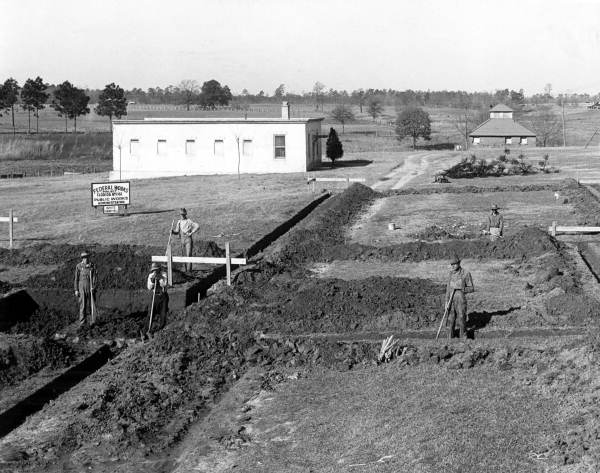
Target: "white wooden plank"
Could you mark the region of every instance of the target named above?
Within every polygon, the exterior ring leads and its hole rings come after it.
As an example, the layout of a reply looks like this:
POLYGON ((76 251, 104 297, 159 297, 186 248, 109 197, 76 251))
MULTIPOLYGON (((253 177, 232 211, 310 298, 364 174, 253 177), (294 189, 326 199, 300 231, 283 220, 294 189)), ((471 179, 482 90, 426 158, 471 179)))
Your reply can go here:
MULTIPOLYGON (((10 218, 8 217, 0 217, 0 222, 9 222, 10 220, 10 218)), ((17 223, 19 222, 18 218, 14 217, 13 220, 13 222, 17 223)))
POLYGON ((306 179, 310 182, 315 182, 313 181, 320 182, 365 182, 366 179, 362 178, 312 178, 308 178, 306 179))
MULTIPOLYGON (((172 256, 172 263, 181 263, 204 264, 225 264, 227 259, 226 258, 210 257, 194 257, 172 256)), ((247 263, 245 258, 231 258, 231 264, 236 265, 246 265, 247 263)), ((158 262, 167 263, 167 256, 152 256, 151 262, 158 262)))
MULTIPOLYGON (((557 226, 556 225, 555 230, 557 233, 562 232, 600 232, 600 227, 595 227, 573 226, 557 226)), ((551 232, 553 231, 553 227, 548 227, 548 231, 551 232)))

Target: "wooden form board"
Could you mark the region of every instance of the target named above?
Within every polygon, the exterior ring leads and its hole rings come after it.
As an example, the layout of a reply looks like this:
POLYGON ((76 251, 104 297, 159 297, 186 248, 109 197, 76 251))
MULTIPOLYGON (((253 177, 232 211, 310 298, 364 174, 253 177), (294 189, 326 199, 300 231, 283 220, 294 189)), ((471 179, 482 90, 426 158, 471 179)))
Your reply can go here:
POLYGON ((553 225, 548 228, 549 233, 553 236, 562 233, 600 233, 600 227, 588 226, 560 226, 556 225, 556 222, 553 222, 553 225))
POLYGON ((226 242, 226 255, 224 258, 214 257, 196 257, 172 256, 169 239, 166 256, 152 256, 151 258, 152 262, 167 262, 167 274, 169 286, 172 286, 172 263, 209 264, 225 264, 226 266, 227 285, 231 285, 231 265, 246 265, 247 261, 246 258, 231 258, 230 253, 230 246, 229 242, 226 242))

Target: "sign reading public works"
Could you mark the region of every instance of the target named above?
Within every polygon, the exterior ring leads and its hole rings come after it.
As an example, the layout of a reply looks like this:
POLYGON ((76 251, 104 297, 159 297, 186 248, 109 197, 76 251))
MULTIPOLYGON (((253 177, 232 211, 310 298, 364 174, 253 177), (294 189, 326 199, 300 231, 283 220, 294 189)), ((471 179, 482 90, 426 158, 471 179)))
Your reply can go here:
POLYGON ((121 182, 112 182, 92 183, 91 186, 92 206, 95 207, 100 206, 123 205, 130 205, 130 181, 123 181, 121 182))

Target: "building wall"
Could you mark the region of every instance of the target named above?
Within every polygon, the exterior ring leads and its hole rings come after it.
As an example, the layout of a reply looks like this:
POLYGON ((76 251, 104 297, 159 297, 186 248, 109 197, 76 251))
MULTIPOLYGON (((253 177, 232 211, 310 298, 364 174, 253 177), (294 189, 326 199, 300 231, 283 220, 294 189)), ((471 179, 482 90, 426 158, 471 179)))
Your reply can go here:
POLYGON ((474 137, 471 137, 471 142, 472 146, 505 147, 536 147, 536 137, 531 137, 527 137, 527 145, 520 144, 520 137, 512 137, 512 144, 506 144, 505 137, 479 137, 481 142, 477 145, 474 141, 474 137))
POLYGON ((315 148, 308 146, 311 136, 320 134, 320 121, 309 122, 237 123, 218 122, 212 123, 154 123, 150 122, 136 123, 113 123, 113 169, 109 179, 144 178, 181 175, 216 174, 237 174, 239 157, 239 173, 278 173, 303 172, 318 167, 321 161, 320 145, 315 148), (275 158, 275 135, 285 135, 285 158, 275 158))

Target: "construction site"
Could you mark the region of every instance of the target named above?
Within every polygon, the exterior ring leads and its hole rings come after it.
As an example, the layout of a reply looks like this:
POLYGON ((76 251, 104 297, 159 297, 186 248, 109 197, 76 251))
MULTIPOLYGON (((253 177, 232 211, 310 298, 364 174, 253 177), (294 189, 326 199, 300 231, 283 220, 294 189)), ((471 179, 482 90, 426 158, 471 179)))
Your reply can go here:
MULTIPOLYGON (((144 286, 154 255, 165 255, 166 232, 126 245, 101 236, 102 225, 136 227, 149 217, 168 225, 170 214, 144 212, 106 218, 84 211, 97 237, 69 234, 44 241, 17 240, 14 249, 0 249, 0 471, 184 472, 193 471, 295 472, 324 471, 596 471, 600 462, 600 435, 598 339, 600 250, 595 232, 600 224, 600 187, 576 180, 588 152, 574 150, 568 160, 555 161, 560 173, 482 179, 453 179, 446 184, 433 183, 433 176, 462 156, 419 152, 407 154, 395 166, 385 165, 363 183, 288 191, 297 197, 275 222, 261 217, 244 231, 196 239, 193 257, 225 257, 225 240, 232 240, 232 255, 246 260, 228 275, 224 265, 196 265, 190 274, 174 263, 167 325, 148 340, 140 336, 148 325, 149 292, 144 286), (475 292, 468 295, 466 338, 448 339, 443 302, 451 259, 457 256, 472 276, 475 292), (77 327, 77 304, 73 297, 73 272, 83 250, 89 252, 98 270, 98 324, 77 327), (492 241, 485 233, 485 221, 492 205, 499 205, 506 225, 502 237, 492 241)), ((23 218, 21 232, 34 225, 23 218)), ((34 178, 20 187, 38 185, 34 178)), ((169 239, 175 255, 180 248, 169 239)))

